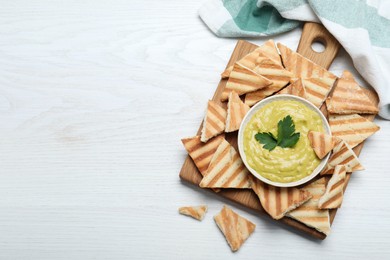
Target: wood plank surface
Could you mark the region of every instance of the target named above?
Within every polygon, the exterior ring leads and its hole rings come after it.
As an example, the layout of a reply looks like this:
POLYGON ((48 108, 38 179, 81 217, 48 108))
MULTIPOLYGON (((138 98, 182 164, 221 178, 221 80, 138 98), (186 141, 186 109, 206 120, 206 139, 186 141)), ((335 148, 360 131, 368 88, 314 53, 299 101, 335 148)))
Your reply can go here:
MULTIPOLYGON (((306 23, 298 47, 297 51, 304 56, 311 59, 316 63, 328 69, 335 58, 340 47, 339 43, 329 34, 323 26, 313 23, 306 23), (320 53, 314 51, 311 46, 314 41, 319 41, 325 45, 325 50, 320 53)), ((268 216, 262 208, 258 198, 252 190, 247 190, 225 189, 217 194, 258 212, 262 216, 268 216)), ((191 159, 188 155, 179 174, 180 178, 193 184, 198 185, 203 178, 191 159)), ((288 225, 306 234, 319 239, 325 239, 326 235, 318 231, 290 218, 286 217, 278 221, 288 225)), ((240 40, 237 44, 226 67, 226 68, 232 65, 238 60, 257 47, 257 46, 246 41, 240 40)), ((221 79, 212 99, 224 106, 227 104, 220 102, 220 96, 226 84, 227 79, 221 79)), ((226 134, 226 138, 237 150, 237 132, 226 134)), ((368 90, 367 93, 372 100, 378 101, 376 94, 368 90)), ((332 224, 335 217, 337 210, 330 210, 330 220, 332 224)), ((363 146, 363 143, 354 148, 355 153, 359 155, 363 146)), ((365 116, 372 121, 376 116, 365 116)), ((325 104, 321 109, 327 115, 325 104)), ((200 134, 202 123, 198 130, 197 134, 200 134)), ((350 174, 347 175, 347 184, 350 178, 350 174)))

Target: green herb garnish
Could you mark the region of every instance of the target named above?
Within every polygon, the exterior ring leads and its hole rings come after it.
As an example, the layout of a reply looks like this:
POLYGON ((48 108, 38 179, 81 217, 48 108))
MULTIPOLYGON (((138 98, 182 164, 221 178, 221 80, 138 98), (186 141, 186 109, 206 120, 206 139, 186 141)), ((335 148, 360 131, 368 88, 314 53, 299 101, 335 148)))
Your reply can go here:
POLYGON ((295 125, 290 115, 289 115, 284 118, 278 122, 278 134, 277 138, 270 132, 264 132, 260 133, 260 132, 255 135, 255 138, 259 143, 264 144, 263 148, 272 151, 277 145, 283 148, 292 147, 297 143, 300 137, 300 133, 295 133, 295 125))

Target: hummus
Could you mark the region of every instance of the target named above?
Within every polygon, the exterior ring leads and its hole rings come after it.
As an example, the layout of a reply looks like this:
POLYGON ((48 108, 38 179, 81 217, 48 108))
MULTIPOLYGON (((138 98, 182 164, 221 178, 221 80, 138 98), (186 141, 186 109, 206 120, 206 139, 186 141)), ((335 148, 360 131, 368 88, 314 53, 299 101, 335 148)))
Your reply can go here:
POLYGON ((310 144, 307 134, 310 130, 324 133, 324 129, 321 118, 317 113, 300 102, 292 100, 282 100, 280 101, 274 101, 267 104, 256 112, 246 126, 244 130, 243 141, 243 145, 247 163, 260 175, 274 182, 287 183, 297 181, 311 174, 321 161, 316 155, 310 144), (254 136, 259 132, 270 132, 277 137, 278 122, 288 115, 291 116, 295 125, 295 132, 300 132, 300 137, 297 143, 291 148, 283 148, 278 146, 272 151, 263 148, 263 144, 259 143, 254 136))

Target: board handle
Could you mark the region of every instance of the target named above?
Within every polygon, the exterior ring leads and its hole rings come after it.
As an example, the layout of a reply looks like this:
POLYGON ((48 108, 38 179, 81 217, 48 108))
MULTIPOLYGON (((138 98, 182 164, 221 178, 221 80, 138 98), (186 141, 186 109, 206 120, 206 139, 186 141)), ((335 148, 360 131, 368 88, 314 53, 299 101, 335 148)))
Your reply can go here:
POLYGON ((310 22, 306 22, 303 27, 303 31, 301 36, 297 50, 298 53, 327 69, 329 68, 336 56, 340 47, 339 43, 327 30, 323 25, 316 23, 310 22), (318 42, 324 45, 325 48, 324 51, 320 52, 313 50, 312 45, 314 42, 318 42))

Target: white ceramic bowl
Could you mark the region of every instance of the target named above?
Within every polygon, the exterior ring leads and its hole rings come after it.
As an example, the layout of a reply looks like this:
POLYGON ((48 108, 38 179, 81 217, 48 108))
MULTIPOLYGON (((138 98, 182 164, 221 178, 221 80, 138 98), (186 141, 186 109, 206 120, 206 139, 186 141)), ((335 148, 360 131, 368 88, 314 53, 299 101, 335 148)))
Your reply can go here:
POLYGON ((255 113, 265 105, 271 102, 279 100, 294 100, 299 102, 303 104, 318 114, 322 120, 323 125, 326 133, 331 135, 331 131, 328 123, 325 117, 319 109, 310 102, 302 98, 292 95, 282 94, 269 97, 262 100, 252 107, 246 115, 243 120, 240 126, 238 134, 238 146, 240 155, 244 163, 247 168, 255 177, 264 182, 271 185, 279 187, 291 187, 298 186, 305 183, 309 181, 319 174, 326 165, 330 155, 330 153, 325 157, 324 157, 320 163, 313 172, 309 175, 297 181, 286 183, 281 183, 272 181, 264 177, 251 168, 247 162, 246 157, 244 150, 243 143, 243 136, 244 130, 247 124, 255 113))

